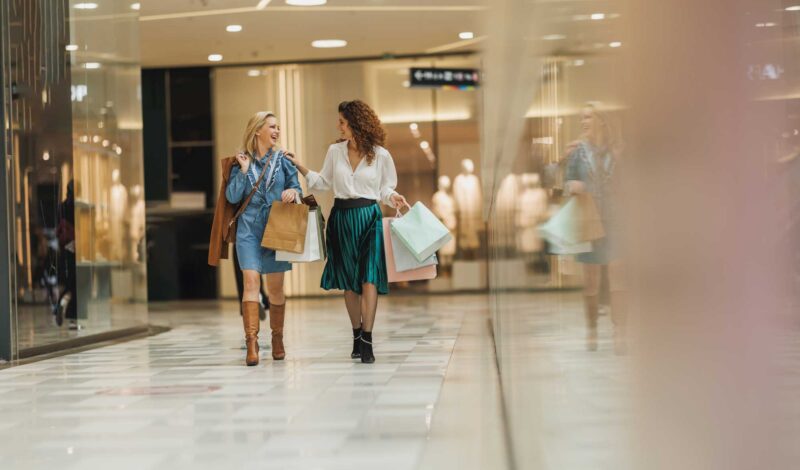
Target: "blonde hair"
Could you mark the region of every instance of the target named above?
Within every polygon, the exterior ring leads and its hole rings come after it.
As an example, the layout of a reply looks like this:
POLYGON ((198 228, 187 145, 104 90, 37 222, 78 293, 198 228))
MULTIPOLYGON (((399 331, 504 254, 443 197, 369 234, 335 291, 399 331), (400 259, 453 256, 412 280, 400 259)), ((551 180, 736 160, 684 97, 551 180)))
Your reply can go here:
POLYGON ((589 109, 597 123, 595 127, 595 144, 604 149, 610 152, 616 157, 621 153, 623 145, 621 134, 618 123, 612 117, 608 112, 601 110, 595 103, 589 102, 584 104, 583 109, 589 109))
POLYGON ((251 158, 257 153, 258 149, 256 133, 264 126, 269 118, 272 117, 277 119, 277 117, 274 113, 267 111, 261 111, 254 114, 249 120, 244 133, 242 146, 240 151, 251 158))

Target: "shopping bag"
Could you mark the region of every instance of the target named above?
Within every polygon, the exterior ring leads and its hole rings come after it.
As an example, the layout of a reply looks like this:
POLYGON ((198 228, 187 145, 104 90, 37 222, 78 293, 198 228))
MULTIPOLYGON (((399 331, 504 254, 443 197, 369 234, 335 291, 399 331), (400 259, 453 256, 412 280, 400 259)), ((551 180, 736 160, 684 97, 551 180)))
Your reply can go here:
POLYGON ((291 252, 300 254, 304 252, 308 221, 309 207, 304 204, 286 203, 277 201, 272 204, 267 224, 260 245, 266 248, 291 252))
POLYGON ((383 228, 384 248, 387 272, 388 282, 393 283, 398 282, 435 279, 437 275, 437 269, 435 264, 429 265, 414 269, 401 272, 397 270, 394 246, 402 247, 403 245, 399 241, 391 229, 391 224, 401 219, 393 218, 383 218, 383 228))
POLYGON ((445 245, 452 239, 452 235, 444 224, 421 202, 417 202, 406 214, 399 218, 395 219, 391 226, 391 231, 413 255, 418 262, 423 262, 445 245))
MULTIPOLYGON (((577 249, 584 250, 588 242, 602 238, 605 234, 600 217, 591 195, 585 194, 579 194, 570 198, 559 211, 544 224, 538 227, 539 233, 551 243, 563 250, 577 249)), ((588 252, 590 249, 576 252, 588 252)))
POLYGON ((319 261, 324 258, 324 241, 321 228, 322 222, 322 216, 319 207, 310 208, 308 215, 306 234, 303 253, 298 253, 282 250, 276 250, 276 260, 295 263, 305 263, 319 261))
POLYGON ((422 262, 417 261, 413 254, 398 240, 396 236, 391 236, 392 249, 394 257, 396 272, 403 272, 433 265, 438 265, 438 259, 435 253, 422 262))

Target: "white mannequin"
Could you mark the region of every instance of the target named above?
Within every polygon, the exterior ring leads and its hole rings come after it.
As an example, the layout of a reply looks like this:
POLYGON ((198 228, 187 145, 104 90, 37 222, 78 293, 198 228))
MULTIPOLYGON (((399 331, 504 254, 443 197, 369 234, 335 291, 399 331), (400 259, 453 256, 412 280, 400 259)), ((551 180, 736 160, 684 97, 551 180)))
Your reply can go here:
POLYGON ((519 209, 517 223, 517 247, 520 252, 527 254, 531 254, 541 252, 544 248, 542 240, 537 230, 537 226, 544 222, 548 209, 548 199, 547 192, 540 185, 540 178, 538 174, 524 174, 522 177, 522 183, 524 188, 519 199, 519 209))
POLYGON ((516 234, 515 225, 518 218, 519 186, 518 176, 514 174, 509 174, 502 180, 497 196, 497 213, 499 222, 495 227, 495 233, 497 236, 496 245, 505 250, 509 254, 513 254, 516 248, 516 234))
POLYGON ((126 258, 125 230, 124 226, 128 220, 128 204, 127 191, 124 185, 120 183, 120 173, 117 168, 112 171, 112 184, 110 189, 109 202, 109 232, 110 259, 120 261, 126 258))
POLYGON ((469 159, 463 159, 462 164, 462 172, 454 179, 454 195, 459 227, 457 239, 459 248, 468 251, 474 251, 480 249, 480 234, 482 227, 482 195, 479 178, 474 174, 474 163, 469 159))
MULTIPOLYGON (((448 176, 444 175, 438 179, 438 191, 433 195, 432 202, 432 210, 437 216, 451 232, 455 233, 457 222, 455 206, 455 202, 453 198, 449 193, 451 186, 451 181, 448 176)), ((456 251, 455 237, 439 250, 440 264, 449 266, 456 251)))
POLYGON ((142 187, 139 185, 134 185, 131 190, 130 227, 130 251, 135 261, 139 261, 143 259, 142 254, 138 252, 140 242, 145 234, 145 202, 142 196, 142 187))

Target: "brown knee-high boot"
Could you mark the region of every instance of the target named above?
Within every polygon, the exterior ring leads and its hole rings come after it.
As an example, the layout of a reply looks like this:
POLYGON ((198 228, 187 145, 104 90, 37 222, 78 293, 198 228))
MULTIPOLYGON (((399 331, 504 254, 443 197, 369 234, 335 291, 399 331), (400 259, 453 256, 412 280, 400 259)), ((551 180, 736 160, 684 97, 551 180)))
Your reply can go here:
POLYGON ((599 301, 597 295, 584 295, 585 303, 585 311, 587 326, 587 349, 590 351, 596 351, 598 346, 597 343, 597 325, 599 313, 599 301))
POLYGON ((247 350, 246 361, 246 366, 256 366, 259 362, 259 357, 258 334, 260 329, 259 310, 259 302, 245 301, 242 304, 242 313, 245 336, 247 350))
POLYGON ((280 305, 272 304, 270 310, 270 325, 272 332, 272 355, 274 360, 283 360, 285 357, 285 350, 283 342, 283 334, 286 303, 280 305))

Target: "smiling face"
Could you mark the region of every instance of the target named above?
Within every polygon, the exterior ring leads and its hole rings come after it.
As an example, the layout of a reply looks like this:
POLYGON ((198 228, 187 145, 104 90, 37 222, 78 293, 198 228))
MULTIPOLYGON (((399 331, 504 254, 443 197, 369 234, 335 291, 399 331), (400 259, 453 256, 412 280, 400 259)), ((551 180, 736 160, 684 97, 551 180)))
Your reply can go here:
POLYGON ((260 144, 264 147, 271 148, 277 146, 280 136, 281 130, 276 117, 270 115, 267 119, 264 125, 258 130, 257 135, 260 144))
POLYGON ((352 140, 353 136, 352 131, 347 121, 341 113, 339 113, 338 122, 338 127, 340 134, 341 138, 347 140, 352 140))
POLYGON ((582 110, 581 115, 581 128, 584 135, 590 139, 594 136, 596 123, 595 114, 593 108, 587 107, 582 110))

